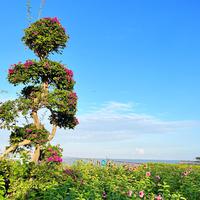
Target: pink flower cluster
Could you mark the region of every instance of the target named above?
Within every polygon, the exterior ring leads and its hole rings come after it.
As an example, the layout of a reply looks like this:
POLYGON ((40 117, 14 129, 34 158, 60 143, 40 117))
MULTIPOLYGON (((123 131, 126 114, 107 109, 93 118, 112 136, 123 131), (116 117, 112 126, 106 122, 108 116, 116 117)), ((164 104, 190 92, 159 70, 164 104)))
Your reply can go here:
POLYGON ((107 196, 106 193, 107 192, 103 192, 102 194, 102 198, 105 199, 106 199, 107 196))
POLYGON ((48 148, 48 150, 51 154, 51 156, 46 160, 49 162, 62 162, 63 161, 61 157, 59 156, 57 151, 52 149, 53 148, 48 148))
POLYGON ((25 64, 24 62, 24 66, 27 70, 27 68, 34 64, 34 62, 30 60, 26 60, 25 64))
POLYGON ((9 69, 8 71, 9 75, 11 75, 16 71, 13 69, 9 69))
POLYGON ((69 98, 72 99, 77 99, 77 94, 75 92, 71 92, 69 95, 69 98))
POLYGON ((43 19, 49 20, 54 23, 56 23, 60 25, 60 23, 57 17, 52 18, 48 17, 44 18, 43 19))
POLYGON ((151 176, 151 172, 146 172, 146 176, 149 177, 151 176))
POLYGON ((62 162, 62 158, 58 156, 52 156, 54 157, 49 157, 48 160, 48 162, 62 162))
POLYGON ((69 95, 67 100, 68 100, 69 107, 70 106, 74 106, 76 104, 77 98, 77 94, 75 92, 71 92, 69 95))
POLYGON ((32 132, 32 130, 28 128, 26 130, 27 134, 28 133, 32 132))
POLYGON ((64 69, 66 73, 66 78, 69 83, 72 79, 73 75, 73 71, 66 68, 64 69))
POLYGON ((160 195, 159 195, 154 198, 157 200, 162 200, 162 196, 160 195))
POLYGON ((133 191, 129 190, 127 193, 128 198, 129 197, 132 197, 133 191))
POLYGON ((61 25, 58 18, 56 17, 52 18, 48 17, 42 19, 50 20, 51 22, 56 23, 61 26, 61 28, 65 31, 65 28, 63 27, 61 25))
POLYGON ((140 191, 139 193, 139 197, 142 198, 143 198, 145 194, 144 191, 140 191))
POLYGON ((190 173, 190 171, 186 171, 182 173, 184 177, 185 176, 188 176, 190 173))
POLYGON ((9 75, 12 75, 15 71, 15 67, 18 65, 23 65, 25 69, 26 69, 32 65, 34 64, 34 62, 30 60, 25 60, 27 61, 23 64, 20 62, 19 62, 16 64, 10 65, 12 66, 8 71, 9 75))
POLYGON ((75 124, 78 125, 79 123, 79 121, 76 117, 75 119, 75 124))
POLYGON ((55 18, 51 18, 52 23, 53 22, 57 22, 56 23, 60 24, 60 23, 57 17, 53 17, 55 18))

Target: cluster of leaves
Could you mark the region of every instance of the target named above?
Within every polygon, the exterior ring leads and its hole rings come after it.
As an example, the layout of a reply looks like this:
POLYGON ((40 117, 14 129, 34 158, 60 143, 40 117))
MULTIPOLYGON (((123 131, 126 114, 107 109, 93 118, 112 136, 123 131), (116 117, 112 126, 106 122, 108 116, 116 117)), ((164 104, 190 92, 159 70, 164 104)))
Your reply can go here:
POLYGON ((26 139, 31 141, 35 144, 42 144, 47 142, 48 141, 49 133, 44 127, 40 129, 37 128, 33 125, 35 124, 29 124, 23 127, 15 127, 15 129, 11 132, 10 139, 10 143, 12 144, 16 144, 26 139))
MULTIPOLYGON (((75 116, 77 109, 77 95, 73 91, 73 89, 75 82, 73 79, 73 72, 60 63, 52 61, 46 59, 38 62, 34 60, 28 60, 24 63, 14 64, 9 71, 8 79, 11 84, 17 85, 21 83, 26 84, 35 84, 33 85, 29 85, 26 87, 24 87, 21 93, 22 95, 23 101, 19 101, 21 102, 26 101, 23 105, 32 110, 38 110, 43 107, 48 108, 51 112, 50 119, 50 123, 65 128, 73 128, 79 123, 75 116), (43 82, 47 83, 50 89, 47 95, 44 96, 45 91, 43 89, 41 85, 43 82)), ((20 110, 25 110, 17 108, 13 114, 20 110)), ((13 118, 6 117, 10 119, 9 123, 13 118)), ((2 112, 5 113, 5 111, 2 112)))
MULTIPOLYGON (((147 164, 138 166, 124 165, 117 165, 113 163, 109 163, 105 166, 98 165, 94 162, 85 163, 79 162, 71 166, 54 164, 49 162, 42 162, 38 165, 33 164, 21 163, 18 161, 5 161, 0 162, 0 176, 3 176, 5 188, 5 199, 16 200, 21 200, 50 199, 54 200, 61 199, 74 199, 101 200, 105 199, 109 200, 113 199, 126 200, 132 199, 137 200, 191 200, 199 200, 200 192, 200 167, 198 166, 177 165, 165 164, 147 164)), ((55 151, 59 152, 59 146, 50 146, 51 149, 47 150, 46 155, 53 155, 55 151)))
POLYGON ((61 90, 56 89, 48 94, 48 104, 47 108, 51 111, 50 119, 50 123, 53 124, 55 124, 60 127, 73 129, 79 122, 78 121, 76 117, 74 117, 77 110, 77 94, 71 91, 61 90))
POLYGON ((18 107, 17 109, 15 101, 12 101, 10 100, 4 103, 0 103, 0 127, 2 128, 4 128, 11 129, 9 128, 15 126, 15 118, 18 117, 18 107))
POLYGON ((73 79, 73 75, 72 71, 65 67, 65 66, 58 62, 47 60, 49 59, 45 59, 40 61, 32 60, 28 60, 24 63, 18 62, 20 63, 14 64, 13 64, 11 68, 8 71, 8 78, 9 82, 15 85, 22 84, 33 84, 35 85, 40 84, 44 82, 47 83, 53 87, 58 89, 67 90, 73 90, 73 89, 75 82, 73 79))
POLYGON ((3 199, 5 192, 5 184, 4 179, 2 175, 0 175, 0 199, 3 199))
POLYGON ((23 97, 21 97, 15 100, 9 100, 3 103, 0 103, 0 128, 5 128, 9 130, 12 129, 16 127, 17 119, 19 117, 20 111, 22 115, 26 116, 28 112, 31 107, 32 104, 31 100, 23 97))
POLYGON ((47 57, 49 53, 54 53, 52 52, 60 53, 61 50, 66 46, 65 44, 69 38, 64 29, 57 18, 53 18, 43 18, 39 20, 32 24, 31 25, 31 26, 26 29, 25 30, 25 34, 22 40, 30 49, 34 51, 37 56, 41 58, 45 58, 47 57))

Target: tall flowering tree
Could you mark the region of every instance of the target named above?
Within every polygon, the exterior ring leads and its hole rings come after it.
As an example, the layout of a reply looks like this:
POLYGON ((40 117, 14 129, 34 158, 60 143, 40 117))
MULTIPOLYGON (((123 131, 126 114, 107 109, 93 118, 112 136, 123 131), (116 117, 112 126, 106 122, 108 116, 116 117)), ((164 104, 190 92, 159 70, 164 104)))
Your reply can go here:
MULTIPOLYGON (((6 148, 0 159, 5 158, 8 154, 18 152, 23 148, 30 149, 34 149, 32 159, 36 164, 41 157, 42 151, 54 137, 56 133, 57 127, 73 129, 78 123, 78 121, 75 116, 77 109, 77 95, 73 90, 75 82, 73 78, 73 72, 61 63, 47 59, 50 53, 62 53, 62 51, 65 47, 69 37, 57 18, 43 18, 31 24, 28 28, 24 30, 25 33, 22 40, 36 55, 38 58, 37 60, 29 59, 24 63, 20 62, 12 65, 12 66, 8 71, 8 81, 15 86, 20 84, 24 86, 18 98, 14 100, 10 100, 0 104, 0 128, 11 130, 10 139, 10 146, 6 148), (46 129, 44 124, 41 123, 39 113, 40 109, 48 109, 50 114, 49 116, 49 120, 52 127, 50 132, 46 129), (23 116, 26 119, 31 117, 31 123, 28 122, 22 126, 18 124, 18 119, 23 116)), ((49 147, 49 151, 53 151, 53 149, 49 147)), ((54 160, 52 158, 48 160, 54 160)))

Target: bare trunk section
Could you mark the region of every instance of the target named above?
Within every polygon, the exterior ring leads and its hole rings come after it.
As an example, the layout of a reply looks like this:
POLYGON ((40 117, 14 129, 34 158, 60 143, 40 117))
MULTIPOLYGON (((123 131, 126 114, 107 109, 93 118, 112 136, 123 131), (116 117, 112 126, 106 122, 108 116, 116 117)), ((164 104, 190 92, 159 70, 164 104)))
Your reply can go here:
POLYGON ((35 149, 34 153, 32 157, 32 161, 37 164, 39 160, 40 154, 40 146, 38 143, 35 148, 35 149))
MULTIPOLYGON (((39 159, 40 153, 40 146, 38 143, 35 148, 35 150, 32 156, 32 161, 37 164, 39 159)), ((33 119, 34 123, 34 124, 38 130, 41 126, 41 125, 38 115, 36 111, 33 111, 32 114, 33 119)))
POLYGON ((30 144, 32 142, 29 140, 25 140, 21 142, 12 146, 11 146, 7 149, 5 151, 0 157, 0 161, 1 160, 5 157, 10 153, 16 150, 17 148, 18 147, 30 144))
POLYGON ((50 136, 49 134, 48 140, 51 141, 54 137, 56 133, 57 127, 56 125, 53 125, 52 131, 50 136))
POLYGON ((44 103, 45 104, 49 103, 47 102, 48 90, 48 82, 44 82, 42 86, 43 87, 43 91, 41 97, 41 98, 44 103))
POLYGON ((33 119, 34 123, 34 125, 35 125, 37 129, 39 129, 41 124, 40 125, 40 121, 38 115, 36 111, 33 111, 32 114, 33 119))
MULTIPOLYGON (((44 82, 42 85, 43 89, 41 96, 41 99, 45 105, 47 103, 48 87, 48 82, 44 82)), ((41 151, 40 152, 41 147, 38 143, 35 148, 35 150, 32 157, 32 161, 37 164, 38 164, 39 159, 41 151)), ((32 115, 34 122, 34 124, 38 130, 39 129, 43 126, 42 125, 40 121, 38 116, 37 111, 32 111, 32 115)), ((35 102, 39 101, 38 100, 36 97, 35 102)))

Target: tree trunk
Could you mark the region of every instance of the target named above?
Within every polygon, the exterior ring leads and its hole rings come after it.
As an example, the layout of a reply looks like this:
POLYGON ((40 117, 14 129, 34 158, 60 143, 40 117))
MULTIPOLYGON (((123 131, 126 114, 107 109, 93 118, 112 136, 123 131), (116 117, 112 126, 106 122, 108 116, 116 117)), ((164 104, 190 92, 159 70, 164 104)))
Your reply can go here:
MULTIPOLYGON (((32 156, 32 161, 37 164, 38 164, 39 159, 41 151, 40 152, 41 147, 38 143, 35 148, 34 152, 32 156)), ((48 84, 49 83, 45 82, 41 85, 43 86, 43 91, 41 95, 41 100, 45 102, 43 103, 46 103, 46 99, 48 94, 48 84)), ((42 127, 42 123, 41 125, 37 112, 38 111, 32 111, 32 115, 34 122, 35 125, 37 129, 40 129, 42 127)), ((34 100, 37 102, 37 99, 34 100)))
POLYGON ((34 124, 38 130, 40 127, 40 121, 38 115, 36 111, 32 111, 32 115, 34 123, 34 124))
POLYGON ((32 157, 32 161, 36 164, 38 164, 39 159, 40 155, 40 146, 38 143, 35 148, 35 149, 34 153, 32 157))

